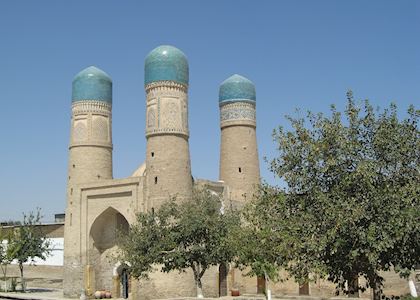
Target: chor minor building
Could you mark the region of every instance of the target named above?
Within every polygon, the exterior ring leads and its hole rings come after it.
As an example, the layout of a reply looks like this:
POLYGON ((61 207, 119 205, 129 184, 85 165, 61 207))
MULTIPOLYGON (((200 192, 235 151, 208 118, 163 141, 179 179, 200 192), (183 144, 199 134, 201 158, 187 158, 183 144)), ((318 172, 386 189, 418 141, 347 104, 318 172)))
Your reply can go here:
MULTIPOLYGON (((121 277, 124 273, 124 264, 112 262, 109 258, 117 248, 116 241, 116 230, 127 231, 136 218, 136 213, 158 208, 164 201, 175 195, 180 199, 191 197, 193 185, 206 185, 208 189, 223 195, 223 201, 231 201, 241 207, 251 196, 260 179, 256 132, 256 95, 254 83, 242 76, 234 75, 226 79, 220 86, 218 104, 216 98, 214 104, 220 107, 220 144, 219 181, 194 180, 191 173, 188 112, 189 67, 187 59, 183 52, 173 46, 159 46, 148 54, 145 60, 144 80, 146 120, 144 121, 146 146, 145 160, 129 178, 113 178, 112 107, 112 79, 104 71, 92 66, 83 70, 75 76, 72 85, 71 124, 68 163, 67 200, 64 234, 64 270, 63 281, 64 295, 68 297, 79 297, 83 288, 90 296, 97 290, 111 290, 114 297, 121 297, 121 277)), ((150 299, 172 297, 195 296, 196 292, 192 273, 163 273, 156 271, 148 281, 129 280, 129 297, 135 299, 150 299)), ((244 278, 239 271, 213 267, 207 271, 203 279, 203 292, 207 297, 225 296, 230 288, 236 287, 243 293, 257 293, 257 278, 244 278)))
MULTIPOLYGON (((54 223, 37 224, 50 241, 50 254, 45 261, 36 258, 35 265, 25 265, 25 276, 31 287, 63 288, 64 298, 80 298, 84 292, 92 299, 96 291, 110 291, 113 298, 126 298, 138 300, 197 297, 192 271, 163 273, 157 270, 150 274, 150 280, 138 280, 129 277, 127 270, 128 266, 111 258, 118 249, 117 236, 119 232, 128 232, 130 225, 136 221, 136 213, 157 209, 167 200, 175 195, 179 201, 191 197, 194 186, 204 187, 220 196, 225 204, 240 207, 250 200, 260 182, 260 177, 256 133, 256 93, 254 84, 245 77, 235 74, 222 82, 219 88, 219 99, 214 99, 214 105, 220 108, 220 156, 218 181, 192 178, 191 170, 188 112, 189 67, 187 59, 183 52, 172 46, 163 45, 152 50, 145 59, 144 87, 145 93, 145 136, 146 146, 145 161, 139 166, 133 166, 134 173, 126 178, 113 178, 112 107, 112 79, 104 71, 92 66, 83 70, 74 77, 72 85, 71 117, 65 219, 63 214, 57 214, 54 223)), ((246 297, 265 292, 265 279, 243 276, 245 272, 223 265, 209 268, 202 279, 203 293, 206 297, 217 297, 229 295, 235 291, 246 297)), ((308 284, 300 286, 281 269, 280 276, 290 280, 268 284, 275 297, 310 295, 320 298, 331 298, 336 296, 335 284, 316 277, 308 284)), ((380 273, 384 278, 384 292, 387 296, 409 294, 408 281, 392 271, 380 273)), ((8 277, 20 277, 20 270, 13 261, 8 269, 8 277)), ((10 232, 20 225, 6 223, 0 223, 0 229, 10 232)), ((419 284, 420 273, 416 270, 415 283, 419 284)), ((368 290, 360 296, 370 297, 368 290)), ((360 285, 365 281, 360 277, 360 285)))
MULTIPOLYGON (((127 270, 128 266, 111 258, 118 249, 117 238, 119 232, 128 232, 130 225, 136 221, 136 213, 157 209, 166 201, 174 196, 181 201, 192 196, 194 186, 204 187, 220 196, 225 204, 240 207, 250 200, 260 182, 260 176, 256 134, 256 92, 254 84, 247 78, 236 74, 223 81, 219 88, 219 99, 214 99, 214 105, 220 108, 220 156, 218 181, 192 178, 191 169, 188 112, 189 67, 187 59, 183 52, 172 46, 164 45, 156 48, 149 53, 145 60, 144 84, 146 117, 144 121, 146 146, 145 161, 139 166, 133 166, 134 173, 126 178, 113 178, 112 107, 112 79, 103 71, 93 66, 84 69, 73 78, 72 87, 71 116, 65 219, 63 214, 57 214, 55 222, 38 225, 49 239, 51 252, 46 261, 36 258, 34 266, 25 265, 25 278, 30 280, 31 287, 63 288, 64 298, 80 298, 84 292, 92 299, 96 291, 110 291, 113 298, 126 298, 137 300, 196 297, 196 289, 192 271, 163 273, 157 270, 150 274, 150 280, 138 280, 129 277, 127 270)), ((203 294, 207 297, 219 297, 229 295, 235 291, 246 297, 265 292, 265 279, 245 276, 243 271, 223 265, 210 267, 202 278, 203 294)), ((280 276, 289 280, 277 283, 269 283, 270 289, 276 297, 304 295, 311 295, 321 299, 336 297, 335 284, 316 277, 308 284, 300 286, 281 269, 280 276)), ((380 273, 384 278, 384 292, 387 296, 409 294, 408 281, 392 271, 380 273)), ((9 277, 20 277, 20 270, 13 261, 8 270, 9 277)), ((19 225, 6 223, 0 224, 0 229, 9 232, 19 225)), ((414 280, 418 286, 420 275, 417 269, 414 280)), ((369 290, 358 295, 369 297, 369 290)), ((361 285, 365 280, 359 278, 361 285)))

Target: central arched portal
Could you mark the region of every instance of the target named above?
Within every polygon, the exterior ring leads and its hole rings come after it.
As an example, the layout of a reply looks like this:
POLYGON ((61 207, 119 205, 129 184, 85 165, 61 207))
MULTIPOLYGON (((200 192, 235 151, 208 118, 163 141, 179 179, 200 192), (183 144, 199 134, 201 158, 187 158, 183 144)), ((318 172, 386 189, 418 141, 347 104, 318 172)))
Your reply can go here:
POLYGON ((117 249, 118 236, 127 234, 129 230, 129 224, 127 220, 122 214, 112 207, 109 207, 99 215, 92 224, 90 231, 88 259, 88 266, 90 269, 88 272, 88 289, 91 294, 98 290, 103 290, 114 291, 115 289, 113 278, 115 274, 113 273, 115 262, 112 262, 112 257, 117 249))

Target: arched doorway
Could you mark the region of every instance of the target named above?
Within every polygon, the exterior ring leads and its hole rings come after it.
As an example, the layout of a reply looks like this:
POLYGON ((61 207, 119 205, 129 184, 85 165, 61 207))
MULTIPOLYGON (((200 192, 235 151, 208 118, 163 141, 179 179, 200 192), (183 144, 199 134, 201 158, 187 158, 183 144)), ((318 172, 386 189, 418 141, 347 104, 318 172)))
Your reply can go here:
POLYGON ((129 227, 129 223, 123 215, 115 209, 111 207, 109 207, 96 218, 91 227, 90 232, 88 258, 88 269, 91 270, 91 274, 88 274, 87 278, 90 294, 98 290, 106 290, 113 291, 114 289, 113 274, 114 264, 112 260, 113 255, 117 249, 117 243, 120 235, 128 233, 129 227))
POLYGON ((262 277, 258 276, 257 279, 257 294, 264 294, 266 291, 266 282, 265 277, 261 276, 262 277))
POLYGON ((118 262, 115 266, 113 272, 114 285, 113 294, 114 298, 122 298, 126 299, 128 298, 130 286, 129 285, 129 279, 128 268, 129 264, 123 263, 118 262))

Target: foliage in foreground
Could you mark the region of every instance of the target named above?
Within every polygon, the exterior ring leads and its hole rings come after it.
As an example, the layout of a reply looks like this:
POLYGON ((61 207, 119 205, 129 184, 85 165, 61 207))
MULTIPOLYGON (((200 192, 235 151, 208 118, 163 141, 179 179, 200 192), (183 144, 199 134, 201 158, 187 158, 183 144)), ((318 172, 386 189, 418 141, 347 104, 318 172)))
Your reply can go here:
POLYGON ((399 297, 400 300, 420 300, 420 297, 414 297, 409 294, 399 297))
POLYGON ((271 163, 271 171, 285 181, 288 187, 285 192, 267 193, 267 189, 253 206, 266 211, 257 212, 258 223, 262 220, 262 238, 276 239, 279 245, 273 249, 279 255, 277 260, 271 259, 271 263, 283 266, 300 281, 307 280, 310 273, 325 274, 343 290, 346 281, 350 282, 358 275, 366 278, 368 287, 374 288, 376 299, 384 282, 378 271, 394 269, 403 275, 420 261, 420 163, 420 137, 418 127, 419 111, 410 106, 406 119, 398 121, 396 105, 392 105, 381 114, 377 114, 367 100, 362 109, 358 108, 350 91, 343 121, 341 113, 332 106, 331 117, 308 112, 307 119, 289 117, 293 130, 287 132, 281 127, 273 133, 280 154, 271 163))
MULTIPOLYGON (((14 230, 7 238, 7 246, 3 248, 4 252, 3 252, 5 260, 2 262, 9 263, 13 260, 16 260, 19 266, 22 284, 24 289, 23 269, 24 263, 33 262, 35 258, 39 258, 45 260, 50 252, 49 245, 50 247, 50 243, 46 238, 40 227, 42 215, 39 208, 35 213, 31 211, 28 215, 24 214, 22 225, 14 229, 14 230)), ((3 272, 6 277, 6 266, 4 266, 3 272)))
POLYGON ((121 251, 118 259, 128 264, 130 274, 136 278, 148 278, 148 274, 153 271, 154 266, 161 265, 162 272, 169 272, 173 270, 184 271, 188 269, 192 269, 197 289, 197 296, 202 297, 202 286, 201 279, 205 272, 210 266, 214 266, 232 261, 235 251, 233 243, 230 236, 239 223, 239 218, 232 209, 226 209, 222 214, 220 197, 206 189, 196 189, 193 193, 193 198, 179 203, 175 198, 164 204, 157 210, 138 214, 136 223, 130 227, 130 233, 121 239, 120 246, 121 251))
POLYGON ((145 279, 157 263, 164 271, 192 269, 197 286, 198 294, 201 295, 201 277, 209 266, 235 261, 241 267, 250 266, 250 274, 273 280, 280 280, 278 270, 283 268, 300 283, 307 282, 315 274, 335 282, 338 288, 344 290, 345 282, 349 283, 349 294, 361 289, 373 288, 375 300, 379 298, 384 281, 378 272, 393 269, 404 277, 420 262, 420 136, 418 128, 419 111, 410 106, 405 120, 398 120, 396 106, 392 105, 380 114, 366 100, 362 109, 357 107, 350 91, 347 106, 343 114, 331 107, 331 116, 309 113, 306 118, 288 118, 292 126, 291 132, 280 128, 273 133, 280 154, 271 163, 271 171, 286 182, 285 190, 263 185, 255 199, 249 203, 243 212, 241 225, 237 213, 229 211, 225 214, 220 214, 220 200, 207 190, 195 191, 193 199, 180 204, 173 200, 163 205, 159 210, 138 215, 137 223, 131 227, 130 234, 122 239, 120 260, 128 263, 132 276, 145 279), (366 286, 353 285, 354 279, 360 276, 366 278, 366 286))
POLYGON ((254 276, 263 277, 267 280, 271 280, 276 281, 280 279, 279 274, 280 268, 286 267, 290 255, 287 240, 291 237, 285 229, 283 210, 284 206, 280 199, 281 195, 279 190, 264 185, 259 192, 258 196, 246 205, 242 212, 242 224, 236 235, 239 247, 235 261, 236 265, 242 269, 248 268, 247 276, 254 276))

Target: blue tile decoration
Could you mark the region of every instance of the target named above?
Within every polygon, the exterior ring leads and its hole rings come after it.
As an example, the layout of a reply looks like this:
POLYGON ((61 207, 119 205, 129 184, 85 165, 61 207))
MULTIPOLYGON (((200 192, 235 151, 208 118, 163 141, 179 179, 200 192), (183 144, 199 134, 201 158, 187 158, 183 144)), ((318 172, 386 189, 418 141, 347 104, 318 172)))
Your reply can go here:
POLYGON ((220 112, 220 121, 223 122, 237 120, 245 121, 243 120, 251 121, 255 122, 256 118, 256 115, 255 106, 249 103, 237 102, 235 103, 231 103, 231 105, 223 104, 223 107, 220 112))
POLYGON ((90 66, 77 74, 73 80, 72 87, 72 102, 84 100, 91 100, 102 101, 107 103, 112 104, 112 80, 108 74, 98 68, 94 66, 90 66))
POLYGON ((247 102, 256 103, 256 95, 255 86, 252 81, 238 74, 234 74, 223 82, 220 86, 219 93, 219 104, 221 105, 234 102, 247 102))
POLYGON ((145 77, 144 81, 145 85, 153 82, 162 81, 174 81, 183 84, 188 85, 189 79, 189 68, 187 58, 183 52, 175 47, 168 45, 162 45, 151 51, 147 56, 145 60, 145 77))

